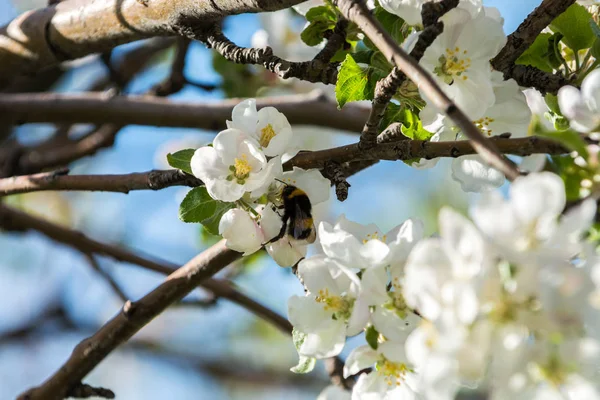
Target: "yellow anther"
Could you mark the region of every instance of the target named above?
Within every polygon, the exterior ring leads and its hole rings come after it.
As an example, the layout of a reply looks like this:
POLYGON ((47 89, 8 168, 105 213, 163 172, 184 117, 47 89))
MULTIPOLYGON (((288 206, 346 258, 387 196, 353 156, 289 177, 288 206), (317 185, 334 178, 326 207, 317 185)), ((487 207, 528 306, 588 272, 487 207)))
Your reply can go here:
POLYGON ((264 148, 268 146, 272 138, 276 136, 276 133, 273 128, 271 124, 267 124, 264 128, 261 129, 261 135, 259 141, 260 146, 264 148))
POLYGON ((245 178, 251 171, 252 173, 252 168, 248 162, 246 154, 242 154, 241 158, 235 158, 234 163, 234 174, 236 178, 241 179, 245 178))

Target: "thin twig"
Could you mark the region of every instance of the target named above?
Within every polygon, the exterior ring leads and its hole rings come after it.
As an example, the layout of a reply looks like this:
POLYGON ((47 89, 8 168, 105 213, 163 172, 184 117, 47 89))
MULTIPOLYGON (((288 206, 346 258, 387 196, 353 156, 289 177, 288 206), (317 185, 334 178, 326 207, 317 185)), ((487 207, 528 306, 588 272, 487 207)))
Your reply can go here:
POLYGON ((437 109, 442 110, 462 131, 469 139, 473 147, 486 163, 502 172, 509 180, 513 180, 520 176, 520 172, 511 161, 504 157, 497 149, 493 142, 484 137, 480 131, 472 122, 463 111, 459 109, 437 84, 433 77, 408 55, 385 30, 370 12, 363 0, 338 0, 337 4, 343 15, 348 19, 356 23, 370 40, 374 43, 390 63, 392 63, 410 78, 428 98, 437 109))
POLYGON ((171 70, 169 75, 166 79, 155 86, 149 91, 148 95, 155 95, 160 97, 164 97, 179 92, 187 82, 184 74, 185 62, 190 43, 190 39, 181 37, 177 39, 175 54, 171 66, 171 70))
POLYGON ((124 302, 128 301, 128 296, 124 292, 115 280, 105 271, 101 268, 98 261, 93 254, 89 253, 83 253, 91 267, 109 284, 114 292, 118 295, 120 299, 124 302))

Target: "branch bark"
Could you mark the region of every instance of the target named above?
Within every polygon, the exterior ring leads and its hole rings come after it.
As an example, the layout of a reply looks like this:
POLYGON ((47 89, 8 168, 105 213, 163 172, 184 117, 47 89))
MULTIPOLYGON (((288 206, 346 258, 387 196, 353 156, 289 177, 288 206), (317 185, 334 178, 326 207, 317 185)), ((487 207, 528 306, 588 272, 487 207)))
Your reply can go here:
POLYGON ((439 87, 429 73, 425 70, 401 48, 377 20, 372 16, 363 0, 337 0, 336 2, 342 13, 346 18, 356 23, 367 36, 385 56, 387 60, 398 68, 420 88, 437 108, 449 116, 469 139, 472 146, 483 159, 491 166, 499 170, 510 180, 516 179, 520 174, 514 164, 500 154, 493 142, 484 137, 477 127, 470 120, 451 100, 439 87))
MULTIPOLYGON (((100 191, 125 193, 136 190, 158 190, 173 186, 182 186, 195 187, 203 184, 200 180, 179 170, 156 170, 145 172, 117 175, 66 175, 66 169, 51 172, 0 179, 0 196, 39 191, 100 191)), ((370 165, 380 160, 397 161, 418 158, 431 159, 441 157, 457 157, 476 153, 469 141, 434 142, 411 140, 406 139, 379 143, 374 147, 366 150, 360 148, 359 143, 318 151, 300 153, 284 164, 284 170, 291 170, 294 166, 306 169, 318 168, 322 169, 333 163, 342 169, 335 173, 334 184, 348 185, 344 178, 354 173, 346 171, 342 167, 344 163, 356 163, 370 165)), ((565 154, 570 151, 558 143, 548 139, 536 137, 517 138, 495 138, 494 142, 501 153, 523 156, 534 154, 565 154)), ((339 189, 347 194, 347 187, 339 189)), ((397 127, 393 125, 390 130, 397 127)))
POLYGON ((156 36, 189 35, 190 33, 213 27, 220 20, 229 15, 281 10, 301 2, 301 0, 221 0, 217 2, 210 0, 153 0, 149 2, 134 0, 106 0, 102 1, 68 0, 52 6, 24 13, 0 29, 0 87, 10 82, 13 77, 25 73, 31 74, 43 68, 58 64, 62 61, 82 57, 89 54, 106 52, 119 45, 156 36))
POLYGON ((506 44, 491 62, 493 68, 503 73, 505 79, 513 78, 521 86, 534 87, 542 92, 556 93, 560 88, 568 83, 567 79, 559 73, 550 74, 531 66, 515 65, 516 60, 527 50, 541 32, 545 28, 558 16, 573 4, 577 0, 543 0, 541 4, 532 12, 528 16, 512 34, 508 36, 506 44))
MULTIPOLYGON (((39 122, 60 123, 111 123, 121 125, 131 124, 195 128, 211 130, 226 129, 225 120, 230 119, 233 107, 239 103, 241 99, 230 99, 218 102, 194 103, 175 102, 169 99, 147 96, 123 96, 109 97, 97 93, 71 94, 44 93, 40 94, 7 94, 0 97, 0 120, 15 124, 39 122)), ((257 107, 274 106, 287 117, 291 124, 315 125, 356 132, 360 131, 369 113, 368 108, 354 104, 349 104, 339 111, 335 102, 328 99, 317 90, 307 94, 261 98, 257 98, 257 107)))

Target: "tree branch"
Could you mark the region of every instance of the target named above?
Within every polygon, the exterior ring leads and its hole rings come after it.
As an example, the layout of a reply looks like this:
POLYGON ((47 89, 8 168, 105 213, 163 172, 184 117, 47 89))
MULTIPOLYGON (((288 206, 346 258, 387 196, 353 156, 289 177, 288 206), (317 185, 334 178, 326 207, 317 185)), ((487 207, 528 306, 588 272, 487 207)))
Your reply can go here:
POLYGON ((506 44, 491 62, 494 69, 504 73, 504 79, 513 78, 520 86, 534 87, 544 93, 556 93, 558 89, 569 82, 560 74, 550 74, 531 66, 515 65, 516 60, 527 50, 541 32, 545 28, 557 17, 573 4, 577 0, 543 0, 541 4, 532 12, 528 16, 512 34, 508 36, 506 44))
MULTIPOLYGON (((95 124, 110 123, 121 125, 131 124, 195 128, 213 130, 226 129, 225 120, 230 119, 233 107, 239 103, 241 99, 230 99, 217 102, 191 103, 177 102, 167 99, 148 96, 122 96, 108 97, 102 94, 91 93, 77 94, 40 93, 42 94, 7 94, 0 96, 0 119, 7 123, 17 124, 38 122, 61 123, 91 123, 95 124)), ((361 129, 369 112, 366 107, 350 104, 338 111, 336 103, 328 99, 317 90, 307 94, 261 98, 257 98, 257 107, 274 106, 287 117, 291 124, 315 125, 356 132, 361 129)))
POLYGON ((355 22, 384 55, 388 61, 397 67, 411 79, 437 108, 450 117, 468 138, 473 147, 486 163, 502 172, 510 180, 516 179, 520 174, 514 164, 499 153, 493 142, 484 137, 477 127, 470 120, 451 100, 440 88, 430 74, 426 71, 405 52, 385 30, 377 20, 370 13, 363 0, 337 0, 336 2, 343 15, 351 21, 355 22))
MULTIPOLYGON (((324 150, 300 153, 284 164, 284 170, 291 170, 294 166, 306 169, 329 169, 324 172, 335 184, 341 199, 348 195, 345 178, 381 160, 395 161, 419 158, 431 159, 441 157, 450 157, 454 158, 476 153, 469 141, 432 142, 431 141, 405 140, 385 141, 367 150, 361 149, 357 143, 324 150), (358 169, 348 168, 345 163, 355 163, 358 169)), ((155 170, 146 172, 116 175, 66 175, 67 169, 51 172, 0 179, 0 196, 39 191, 100 191, 125 193, 136 190, 158 190, 173 186, 181 186, 196 187, 202 184, 200 180, 179 170, 155 170)), ((523 156, 534 154, 564 154, 570 151, 551 139, 535 137, 517 138, 493 138, 494 142, 501 153, 523 156)), ((387 135, 398 126, 392 125, 389 130, 382 132, 387 135)))
POLYGON ((18 176, 0 179, 0 196, 37 191, 61 190, 86 191, 99 191, 127 193, 134 190, 158 190, 174 186, 181 186, 196 187, 202 184, 200 180, 179 170, 155 170, 147 172, 118 175, 66 175, 67 169, 30 175, 18 176))
MULTIPOLYGON (((109 244, 102 243, 88 237, 82 233, 33 216, 0 204, 0 227, 7 230, 19 231, 34 230, 57 242, 62 243, 83 253, 89 253, 107 256, 118 261, 137 265, 149 270, 168 275, 177 270, 177 265, 164 261, 154 261, 149 258, 140 256, 126 249, 109 244)), ((291 334, 292 329, 291 325, 286 319, 235 289, 230 282, 218 279, 206 279, 200 285, 218 297, 227 299, 247 309, 251 312, 273 324, 285 333, 291 334)))
POLYGON ((198 36, 193 35, 192 38, 200 40, 205 43, 207 47, 212 48, 226 59, 235 63, 260 65, 284 79, 295 78, 311 82, 321 82, 327 84, 335 84, 337 77, 337 64, 324 63, 319 60, 314 60, 302 62, 293 62, 282 59, 273 54, 271 47, 261 48, 245 48, 238 46, 232 42, 223 34, 217 25, 209 33, 198 36))
POLYGON ((273 11, 284 9, 301 2, 301 0, 221 0, 217 2, 210 0, 153 0, 145 5, 141 1, 105 0, 101 2, 69 0, 56 5, 24 13, 0 29, 0 87, 8 83, 14 76, 25 73, 33 73, 45 67, 55 65, 65 60, 73 59, 94 53, 104 53, 119 45, 156 36, 189 35, 194 32, 209 28, 228 15, 273 11))
POLYGON ((492 66, 497 70, 503 72, 509 70, 524 51, 528 49, 535 40, 541 31, 549 25, 554 19, 565 11, 569 7, 577 0, 543 0, 539 6, 531 12, 513 33, 508 36, 506 45, 500 51, 492 61, 492 66))
POLYGON ((180 300, 206 279, 212 276, 230 263, 239 258, 241 254, 228 249, 225 245, 226 241, 222 240, 211 247, 168 276, 165 282, 136 302, 127 302, 121 311, 92 336, 79 343, 65 364, 41 385, 33 388, 20 395, 19 399, 26 400, 60 400, 64 399, 71 390, 109 354, 117 347, 129 339, 154 318, 164 311, 168 306, 180 300))
MULTIPOLYGON (((406 79, 406 75, 394 67, 388 76, 378 81, 375 88, 374 97, 369 117, 362 130, 360 138, 360 144, 361 148, 369 148, 374 146, 377 142, 377 137, 380 124, 384 116, 387 106, 392 98, 406 79)), ((458 0, 443 0, 439 3, 433 2, 427 2, 423 4, 422 13, 422 19, 424 22, 424 29, 421 33, 410 55, 417 63, 421 60, 426 50, 442 32, 444 24, 438 21, 443 15, 458 5, 458 0)))

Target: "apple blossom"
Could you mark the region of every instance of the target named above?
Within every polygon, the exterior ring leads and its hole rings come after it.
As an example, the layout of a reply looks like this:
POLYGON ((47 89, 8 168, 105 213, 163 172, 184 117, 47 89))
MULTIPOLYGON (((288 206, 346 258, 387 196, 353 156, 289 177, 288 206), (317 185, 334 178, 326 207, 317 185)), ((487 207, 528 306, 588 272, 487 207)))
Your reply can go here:
POLYGON ((561 87, 558 93, 558 101, 562 114, 570 120, 570 126, 577 131, 584 133, 588 133, 594 130, 600 126, 600 70, 594 70, 586 76, 581 85, 581 90, 569 85, 561 87))
POLYGON ((323 255, 317 255, 300 261, 298 268, 298 276, 304 284, 307 290, 306 296, 292 296, 288 302, 288 316, 295 329, 307 335, 298 352, 302 356, 321 358, 331 357, 340 353, 344 345, 347 335, 355 335, 362 331, 369 319, 369 311, 366 304, 357 304, 356 300, 359 295, 361 285, 358 276, 336 261, 328 258, 323 255))
POLYGON ((219 225, 219 233, 226 241, 226 246, 231 249, 239 252, 243 252, 245 256, 253 253, 259 250, 264 242, 264 235, 262 229, 252 217, 244 210, 236 208, 228 211, 222 216, 219 225))
POLYGON ((256 103, 255 99, 247 99, 235 106, 232 112, 232 121, 227 121, 227 127, 242 131, 255 140, 261 150, 262 149, 265 155, 270 157, 282 155, 288 150, 292 137, 292 128, 284 114, 281 113, 273 107, 264 107, 258 111, 256 109, 256 103))
POLYGON ((214 139, 212 147, 208 146, 197 149, 192 158, 190 164, 193 174, 204 182, 208 192, 213 199, 224 201, 234 201, 239 199, 246 193, 263 186, 281 172, 281 159, 276 157, 268 161, 265 156, 253 141, 248 138, 242 131, 230 128, 219 133, 214 139))
POLYGON ((410 400, 417 399, 419 391, 418 382, 418 374, 412 365, 407 359, 401 342, 387 341, 378 344, 377 349, 373 349, 367 345, 358 347, 349 355, 344 368, 344 377, 351 376, 368 367, 376 366, 371 372, 361 375, 353 389, 352 400, 366 399, 401 400, 410 400))
MULTIPOLYGON (((445 93, 453 100, 458 107, 464 110, 469 110, 471 118, 480 118, 485 110, 494 104, 494 94, 489 63, 490 59, 494 57, 506 41, 501 22, 482 11, 473 16, 466 10, 459 8, 450 11, 442 17, 444 24, 444 30, 426 50, 420 63, 425 69, 429 71, 445 93)), ((423 92, 422 97, 429 102, 423 92)))
POLYGON ((391 230, 386 235, 374 224, 362 225, 349 220, 342 214, 333 226, 326 222, 321 223, 319 230, 320 242, 326 255, 339 260, 345 265, 349 267, 362 269, 371 267, 401 263, 406 259, 407 253, 412 247, 423 235, 423 227, 421 222, 417 220, 409 220, 391 230))

